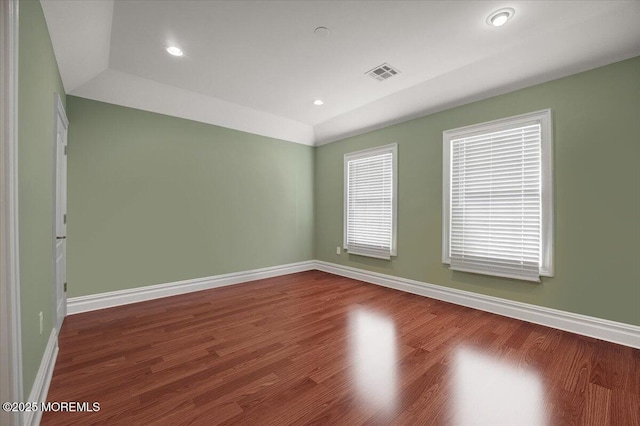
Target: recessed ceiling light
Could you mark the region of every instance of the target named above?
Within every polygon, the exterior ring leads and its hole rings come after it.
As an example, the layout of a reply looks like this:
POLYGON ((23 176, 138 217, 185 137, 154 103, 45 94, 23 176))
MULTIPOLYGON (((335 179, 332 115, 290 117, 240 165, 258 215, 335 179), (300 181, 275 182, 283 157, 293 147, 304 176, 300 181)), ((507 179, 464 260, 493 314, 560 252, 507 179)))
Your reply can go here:
POLYGON ((487 23, 492 26, 498 27, 504 25, 508 20, 512 18, 515 13, 515 10, 511 8, 505 8, 496 11, 490 14, 487 19, 487 23))
POLYGON ((313 101, 313 104, 317 106, 322 106, 324 103, 324 101, 320 99, 317 99, 313 101))
POLYGON ((314 30, 314 34, 319 37, 326 37, 328 36, 330 32, 328 28, 324 27, 318 27, 314 30))
POLYGON ((178 56, 178 57, 183 55, 183 52, 179 47, 175 46, 168 46, 166 49, 166 51, 170 54, 174 56, 178 56))

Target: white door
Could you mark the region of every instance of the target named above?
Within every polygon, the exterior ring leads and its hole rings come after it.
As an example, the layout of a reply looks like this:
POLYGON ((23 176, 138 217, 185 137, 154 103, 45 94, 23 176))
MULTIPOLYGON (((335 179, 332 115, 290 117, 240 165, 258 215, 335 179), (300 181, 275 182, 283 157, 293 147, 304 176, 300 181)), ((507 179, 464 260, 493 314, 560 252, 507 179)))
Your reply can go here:
POLYGON ((55 202, 55 293, 56 328, 59 332, 66 313, 66 257, 67 235, 66 228, 67 217, 66 213, 67 205, 67 133, 68 123, 64 109, 58 95, 56 95, 56 130, 55 151, 56 155, 55 172, 56 191, 55 202))

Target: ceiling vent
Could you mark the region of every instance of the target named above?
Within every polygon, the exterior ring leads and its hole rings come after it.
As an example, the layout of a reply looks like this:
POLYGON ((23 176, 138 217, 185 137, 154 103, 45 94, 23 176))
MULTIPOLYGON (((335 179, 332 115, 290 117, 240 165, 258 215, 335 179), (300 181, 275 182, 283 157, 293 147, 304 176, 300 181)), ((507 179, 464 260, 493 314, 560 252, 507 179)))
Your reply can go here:
POLYGON ((384 63, 365 73, 365 74, 379 81, 383 81, 394 76, 395 75, 401 72, 387 63, 384 63))

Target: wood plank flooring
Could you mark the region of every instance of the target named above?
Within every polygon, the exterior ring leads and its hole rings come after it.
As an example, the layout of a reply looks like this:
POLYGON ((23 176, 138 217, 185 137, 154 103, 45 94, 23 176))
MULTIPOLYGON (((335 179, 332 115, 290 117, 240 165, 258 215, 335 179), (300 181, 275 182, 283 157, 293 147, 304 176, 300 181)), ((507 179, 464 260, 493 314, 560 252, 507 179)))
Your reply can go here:
POLYGON ((640 351, 613 344, 316 271, 312 271, 66 317, 59 339, 60 350, 47 400, 52 401, 100 402, 100 412, 44 413, 42 425, 103 424, 143 425, 152 424, 252 425, 325 424, 337 425, 518 424, 547 424, 640 425, 640 351))

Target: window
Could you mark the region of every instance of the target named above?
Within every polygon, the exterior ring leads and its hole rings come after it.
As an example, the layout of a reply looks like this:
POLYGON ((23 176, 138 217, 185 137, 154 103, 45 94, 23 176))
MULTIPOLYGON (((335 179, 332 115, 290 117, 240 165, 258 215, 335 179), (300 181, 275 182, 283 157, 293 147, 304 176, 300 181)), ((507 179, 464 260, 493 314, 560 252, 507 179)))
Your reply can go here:
POLYGON ((443 262, 450 264, 450 269, 534 281, 540 281, 539 276, 552 276, 553 217, 551 116, 550 109, 538 112, 443 132, 443 197, 443 262))
POLYGON ((388 259, 396 253, 397 172, 397 143, 377 148, 346 154, 344 160, 344 247, 352 254, 388 259))

